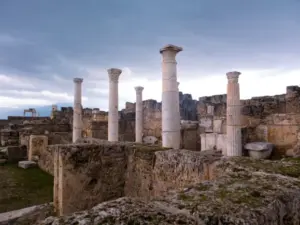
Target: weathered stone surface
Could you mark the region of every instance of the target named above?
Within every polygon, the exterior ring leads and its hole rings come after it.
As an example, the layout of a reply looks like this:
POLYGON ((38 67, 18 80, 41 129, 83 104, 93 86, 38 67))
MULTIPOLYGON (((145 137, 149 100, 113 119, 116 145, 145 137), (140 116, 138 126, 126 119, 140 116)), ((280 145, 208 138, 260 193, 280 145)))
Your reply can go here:
POLYGON ((215 225, 220 224, 255 225, 269 225, 280 224, 284 225, 299 224, 300 218, 300 165, 299 161, 289 161, 285 160, 279 161, 265 161, 248 158, 224 158, 215 165, 214 169, 215 179, 188 186, 184 189, 180 191, 170 191, 165 195, 147 202, 131 198, 121 198, 113 201, 102 203, 90 210, 86 211, 78 212, 68 216, 58 218, 54 217, 50 217, 39 224, 44 225, 85 224, 194 224, 215 225))
POLYGON ((102 224, 111 225, 128 225, 133 224, 156 225, 172 225, 187 224, 192 225, 194 224, 201 225, 204 223, 198 223, 196 217, 186 214, 186 212, 178 209, 167 208, 159 203, 152 202, 148 203, 144 201, 136 199, 124 197, 116 200, 103 203, 98 205, 87 211, 83 211, 72 215, 60 218, 50 217, 38 224, 41 225, 67 225, 71 224, 94 225, 102 224))
POLYGON ((26 169, 37 166, 37 164, 35 162, 31 161, 19 161, 18 164, 19 167, 25 169, 26 169))
POLYGON ((52 215, 53 215, 53 207, 52 203, 46 203, 48 204, 39 205, 12 211, 0 214, 0 225, 31 225, 48 217, 52 215))

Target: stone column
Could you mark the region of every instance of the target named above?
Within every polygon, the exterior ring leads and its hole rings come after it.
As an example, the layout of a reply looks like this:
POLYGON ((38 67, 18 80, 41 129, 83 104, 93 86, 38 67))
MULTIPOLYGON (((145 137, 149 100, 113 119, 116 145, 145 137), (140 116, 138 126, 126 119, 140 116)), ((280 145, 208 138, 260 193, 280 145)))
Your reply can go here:
POLYGON ((163 48, 159 51, 162 55, 162 147, 170 147, 176 149, 180 149, 180 116, 178 104, 179 102, 179 94, 177 80, 177 67, 176 56, 178 52, 182 51, 183 48, 172 45, 168 45, 163 48))
POLYGON ((74 98, 73 117, 73 136, 72 141, 73 143, 78 139, 82 137, 82 130, 83 126, 82 119, 82 99, 81 101, 82 95, 82 87, 81 87, 83 80, 82 78, 74 78, 73 80, 75 85, 74 86, 74 98))
POLYGON ((241 112, 240 95, 238 79, 241 73, 239 72, 233 71, 235 72, 229 72, 226 74, 228 79, 227 90, 227 146, 226 153, 223 155, 232 156, 242 156, 242 148, 241 125, 241 112))
POLYGON ((136 94, 136 106, 135 123, 135 141, 138 142, 142 143, 143 129, 143 107, 142 92, 144 88, 140 86, 136 87, 135 86, 136 94))
POLYGON ((119 125, 118 104, 118 83, 119 77, 122 72, 122 70, 115 68, 110 68, 112 69, 108 69, 109 83, 109 102, 108 123, 108 141, 118 141, 119 137, 119 125))

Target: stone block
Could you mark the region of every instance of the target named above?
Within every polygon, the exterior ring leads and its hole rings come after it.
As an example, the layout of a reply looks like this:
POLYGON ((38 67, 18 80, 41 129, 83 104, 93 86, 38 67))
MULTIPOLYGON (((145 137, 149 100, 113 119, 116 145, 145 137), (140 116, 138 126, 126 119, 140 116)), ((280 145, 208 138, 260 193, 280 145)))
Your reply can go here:
POLYGON ((204 127, 206 133, 210 133, 213 132, 213 117, 211 116, 204 116, 206 117, 202 117, 200 118, 200 122, 199 126, 201 127, 204 127))
POLYGON ((214 119, 213 122, 213 132, 216 133, 222 133, 222 129, 223 121, 222 119, 214 119))
POLYGON ((211 150, 215 148, 216 146, 216 134, 214 133, 207 133, 203 134, 200 134, 201 142, 201 151, 207 150, 211 150))
POLYGON ((31 167, 36 167, 37 165, 35 162, 31 161, 19 161, 18 164, 19 167, 24 169, 33 168, 31 167))
POLYGON ((214 106, 212 105, 208 105, 207 108, 207 115, 212 115, 213 117, 214 113, 214 106))
POLYGON ((27 158, 27 151, 26 147, 14 146, 8 146, 7 149, 7 156, 8 162, 17 162, 21 160, 23 160, 27 158))
POLYGON ((32 160, 32 156, 35 155, 39 156, 41 153, 41 152, 45 151, 45 150, 48 145, 48 137, 44 135, 30 135, 29 146, 28 159, 31 160, 32 160))

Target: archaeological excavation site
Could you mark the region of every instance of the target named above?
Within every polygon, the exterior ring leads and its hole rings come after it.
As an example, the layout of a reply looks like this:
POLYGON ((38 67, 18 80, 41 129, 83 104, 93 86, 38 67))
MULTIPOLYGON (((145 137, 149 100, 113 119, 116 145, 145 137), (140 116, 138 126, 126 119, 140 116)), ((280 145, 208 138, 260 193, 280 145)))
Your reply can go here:
POLYGON ((50 117, 40 117, 34 108, 24 110, 24 116, 10 116, 5 120, 0 120, 1 131, 0 170, 0 225, 141 225, 145 224, 162 225, 172 224, 209 225, 300 225, 300 86, 288 86, 282 95, 255 97, 245 100, 240 99, 239 77, 244 75, 242 71, 224 72, 224 77, 227 81, 227 92, 219 95, 193 98, 190 94, 180 92, 180 85, 177 79, 177 68, 176 55, 184 49, 173 45, 167 45, 159 51, 162 57, 162 90, 162 102, 143 99, 143 85, 131 89, 136 92, 136 103, 127 102, 124 109, 119 109, 119 96, 118 85, 122 70, 115 68, 108 69, 109 95, 108 112, 95 108, 82 108, 82 91, 85 81, 81 78, 74 78, 74 106, 57 108, 54 104, 50 117))

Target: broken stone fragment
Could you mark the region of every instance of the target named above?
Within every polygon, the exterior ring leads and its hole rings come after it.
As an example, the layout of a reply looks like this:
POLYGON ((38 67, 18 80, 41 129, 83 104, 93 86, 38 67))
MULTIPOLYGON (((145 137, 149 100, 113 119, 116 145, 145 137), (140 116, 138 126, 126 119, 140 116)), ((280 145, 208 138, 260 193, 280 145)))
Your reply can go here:
POLYGON ((266 159, 270 157, 273 150, 274 145, 272 143, 266 142, 250 142, 252 143, 247 143, 244 147, 247 151, 248 149, 249 156, 256 159, 266 159))
POLYGON ((25 169, 29 168, 36 167, 37 164, 35 162, 31 161, 19 161, 18 166, 21 168, 25 169))

